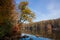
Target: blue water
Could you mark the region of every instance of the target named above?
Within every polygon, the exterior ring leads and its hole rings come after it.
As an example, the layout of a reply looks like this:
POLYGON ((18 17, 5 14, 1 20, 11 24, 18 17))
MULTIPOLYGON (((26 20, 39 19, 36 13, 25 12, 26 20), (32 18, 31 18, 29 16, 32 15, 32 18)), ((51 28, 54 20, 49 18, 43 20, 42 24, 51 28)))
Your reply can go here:
POLYGON ((22 38, 19 40, 30 40, 31 37, 32 39, 33 40, 50 40, 52 39, 41 37, 37 37, 33 35, 23 33, 22 36, 26 35, 30 37, 26 38, 22 38))

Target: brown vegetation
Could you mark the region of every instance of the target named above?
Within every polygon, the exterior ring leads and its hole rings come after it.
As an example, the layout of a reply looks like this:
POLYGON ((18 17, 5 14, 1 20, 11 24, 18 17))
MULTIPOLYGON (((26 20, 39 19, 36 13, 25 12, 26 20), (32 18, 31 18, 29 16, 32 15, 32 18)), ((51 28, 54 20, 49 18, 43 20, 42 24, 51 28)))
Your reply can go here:
POLYGON ((60 34, 59 33, 60 33, 60 18, 59 19, 53 19, 53 20, 45 20, 45 21, 36 22, 32 24, 25 24, 25 25, 23 25, 25 29, 23 29, 25 33, 29 32, 29 34, 31 33, 32 34, 36 35, 36 34, 40 36, 49 37, 49 38, 54 38, 57 37, 58 39, 60 38, 60 34), (26 29, 27 31, 25 31, 26 29), (58 36, 57 36, 58 33, 58 36), (58 37, 59 36, 59 37, 58 37))

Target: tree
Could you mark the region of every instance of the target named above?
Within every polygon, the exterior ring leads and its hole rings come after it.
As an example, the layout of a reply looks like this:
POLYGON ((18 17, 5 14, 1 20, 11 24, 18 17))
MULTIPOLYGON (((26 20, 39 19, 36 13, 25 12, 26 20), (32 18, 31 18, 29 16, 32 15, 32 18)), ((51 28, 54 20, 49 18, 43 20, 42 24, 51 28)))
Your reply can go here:
POLYGON ((14 0, 0 0, 0 38, 4 36, 5 34, 10 33, 11 29, 15 22, 14 21, 15 19, 14 18, 15 16, 14 17, 11 15, 15 14, 13 11, 15 7, 14 8, 15 4, 14 6, 14 0), (13 19, 14 19, 14 20, 13 20, 13 19))
POLYGON ((35 18, 35 16, 33 12, 28 8, 28 2, 23 2, 25 1, 21 2, 20 1, 19 7, 18 7, 20 11, 20 18, 19 22, 22 23, 27 22, 25 21, 29 22, 32 22, 33 18, 35 18))
MULTIPOLYGON (((20 19, 19 20, 20 28, 21 30, 21 27, 24 22, 29 22, 30 24, 35 17, 34 13, 28 8, 28 2, 24 1, 23 1, 21 2, 20 3, 18 7, 20 11, 19 14, 20 12, 20 19)), ((20 32, 21 32, 22 31, 20 31, 20 32)))

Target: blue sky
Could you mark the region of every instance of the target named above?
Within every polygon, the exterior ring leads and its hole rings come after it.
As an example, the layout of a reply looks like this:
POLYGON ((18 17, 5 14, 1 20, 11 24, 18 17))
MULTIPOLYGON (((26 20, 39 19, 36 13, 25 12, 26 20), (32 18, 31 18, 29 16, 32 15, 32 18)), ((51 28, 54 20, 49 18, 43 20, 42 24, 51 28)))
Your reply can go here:
MULTIPOLYGON (((28 6, 31 10, 31 11, 35 13, 36 17, 36 19, 32 20, 35 22, 43 20, 47 20, 52 19, 60 18, 60 0, 28 0, 29 4, 28 6)), ((22 0, 16 0, 16 5, 20 3, 19 2, 22 0)))

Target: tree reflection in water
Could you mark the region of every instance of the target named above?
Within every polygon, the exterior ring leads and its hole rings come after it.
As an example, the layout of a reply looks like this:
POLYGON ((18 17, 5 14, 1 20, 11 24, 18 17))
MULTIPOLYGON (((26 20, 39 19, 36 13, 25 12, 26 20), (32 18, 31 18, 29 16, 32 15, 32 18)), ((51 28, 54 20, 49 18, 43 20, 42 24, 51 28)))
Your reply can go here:
POLYGON ((60 19, 55 19, 57 20, 50 20, 37 22, 30 25, 31 24, 27 25, 29 24, 26 25, 26 23, 24 27, 25 29, 24 28, 22 33, 26 33, 36 35, 36 37, 41 37, 48 38, 56 40, 60 40, 60 19), (26 27, 27 27, 27 28, 26 29, 26 27), (26 30, 28 31, 25 31, 26 30))
MULTIPOLYGON (((39 33, 35 33, 35 31, 32 31, 31 33, 31 31, 27 34, 32 34, 37 36, 35 37, 42 37, 52 39, 56 40, 60 40, 60 31, 52 31, 52 33, 50 34, 42 32, 42 33, 37 32, 39 33)), ((23 32, 28 33, 26 31, 23 32)), ((31 38, 30 40, 32 40, 31 38)))

